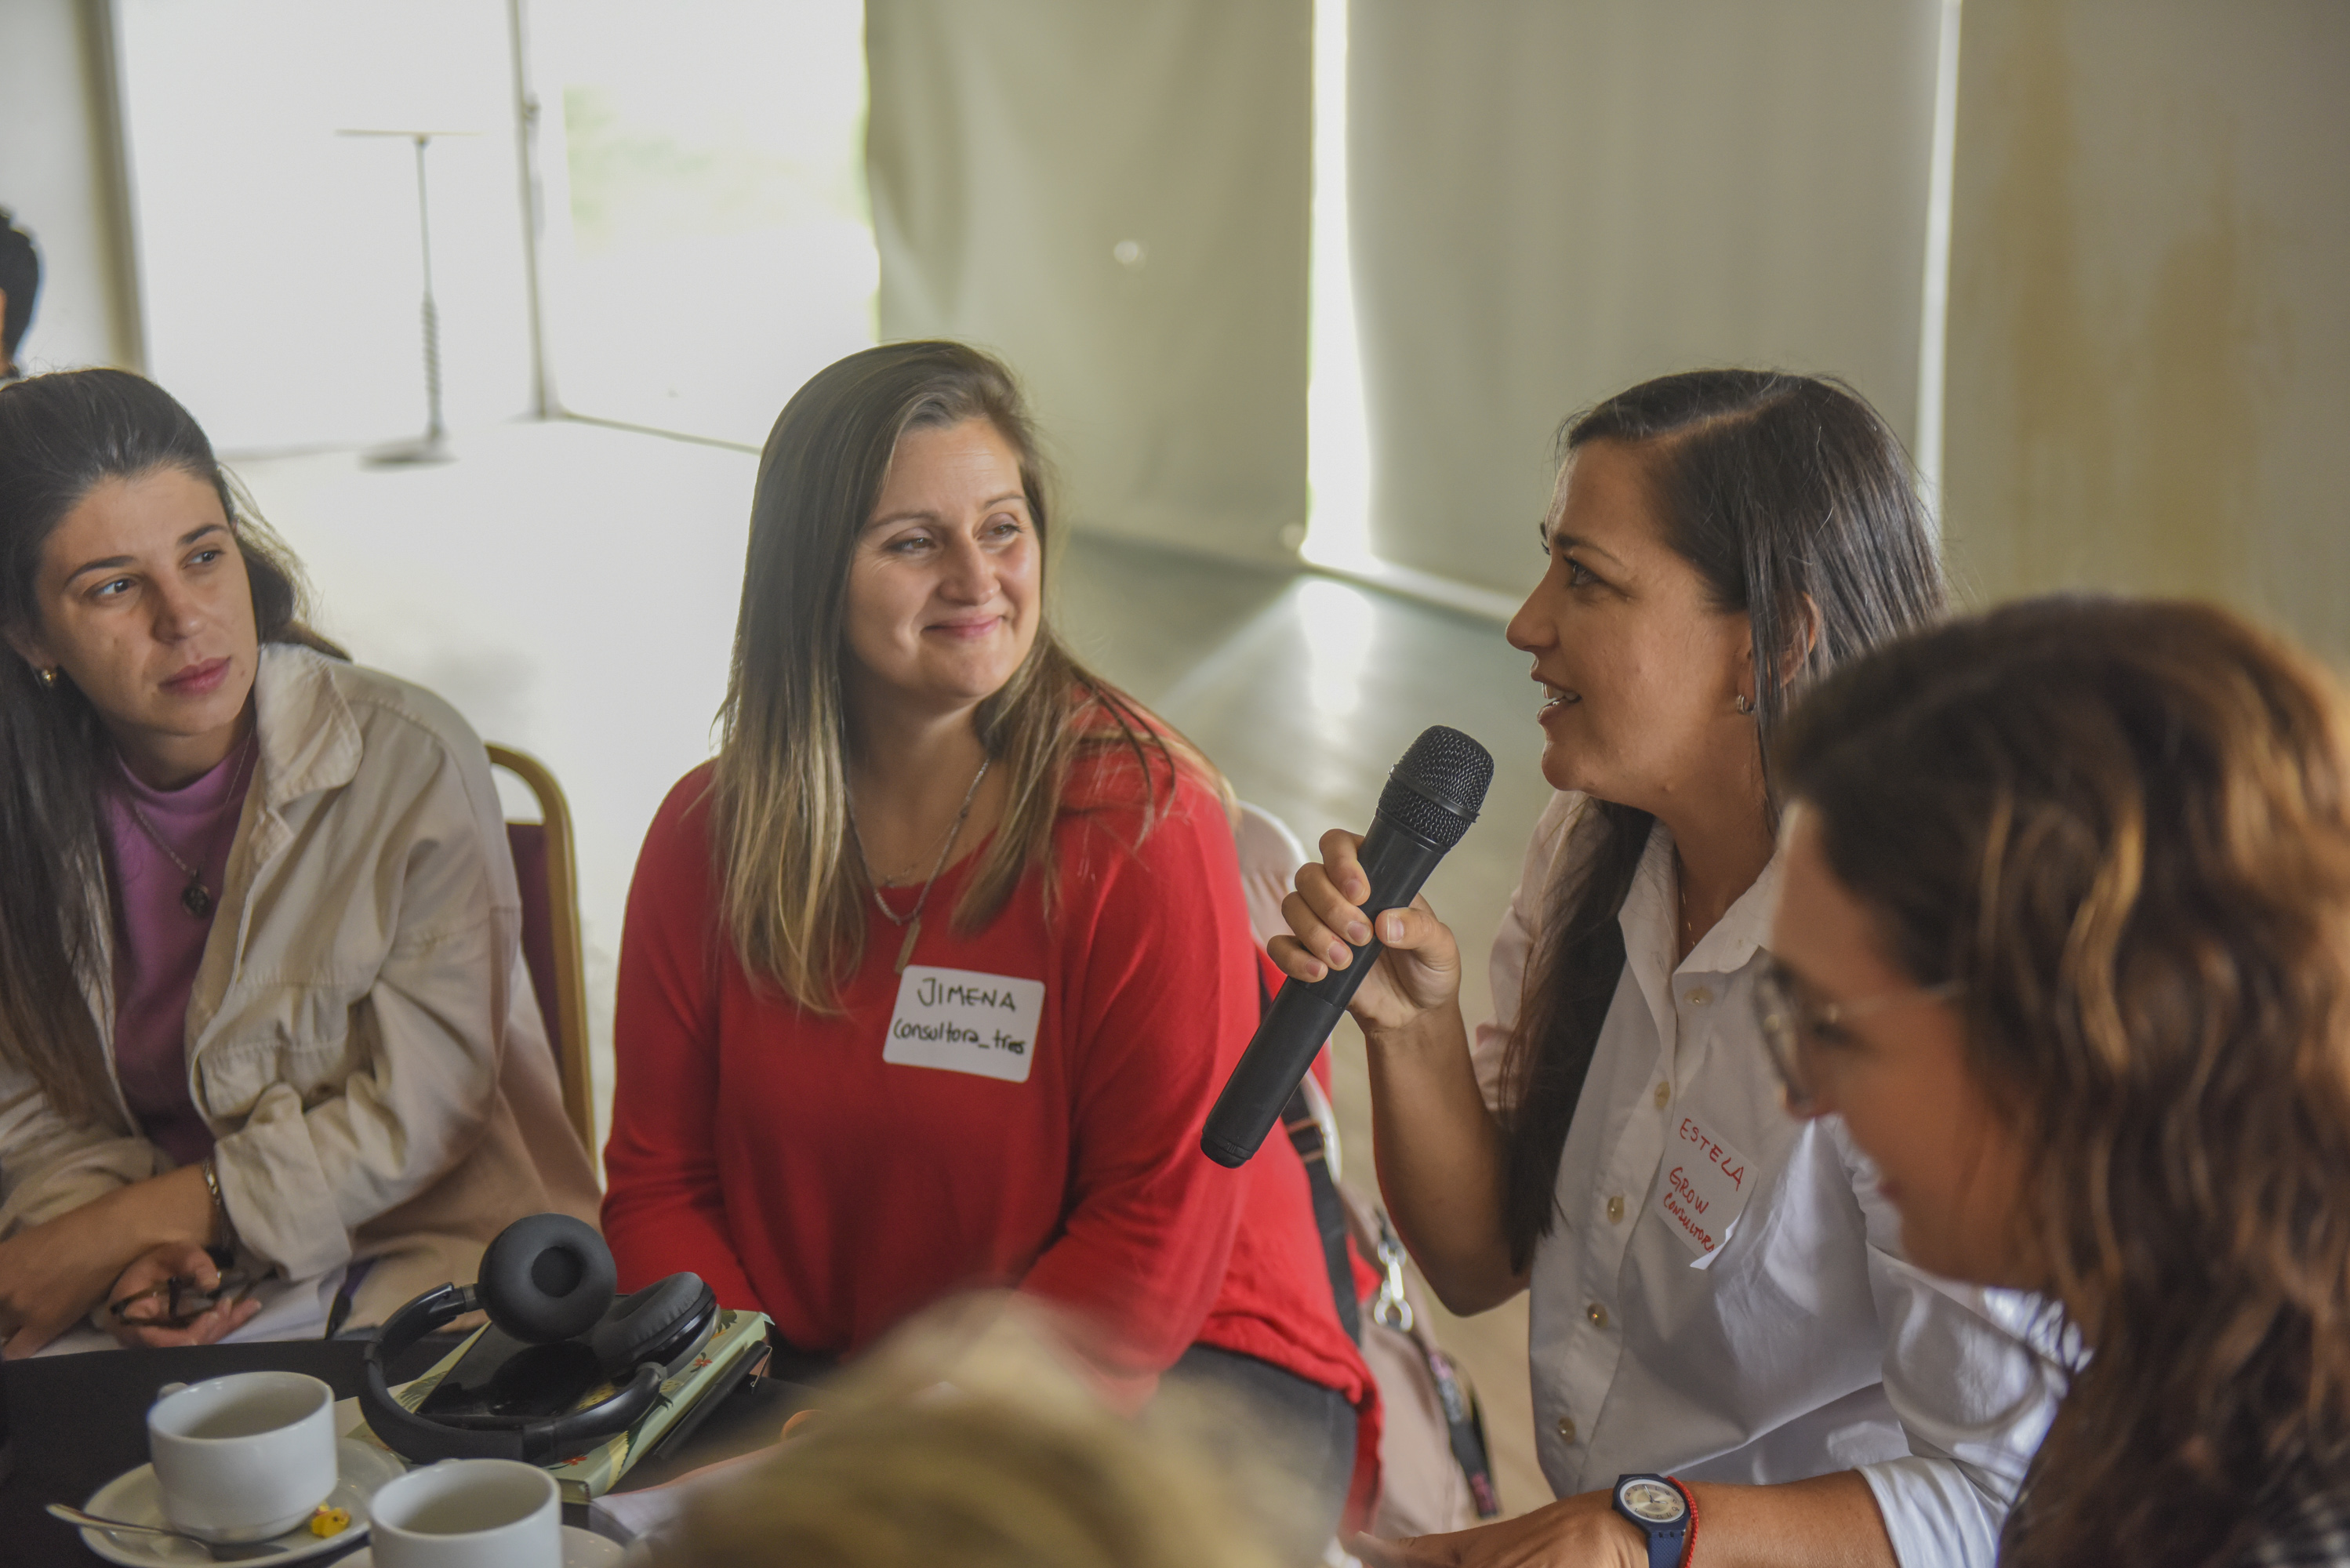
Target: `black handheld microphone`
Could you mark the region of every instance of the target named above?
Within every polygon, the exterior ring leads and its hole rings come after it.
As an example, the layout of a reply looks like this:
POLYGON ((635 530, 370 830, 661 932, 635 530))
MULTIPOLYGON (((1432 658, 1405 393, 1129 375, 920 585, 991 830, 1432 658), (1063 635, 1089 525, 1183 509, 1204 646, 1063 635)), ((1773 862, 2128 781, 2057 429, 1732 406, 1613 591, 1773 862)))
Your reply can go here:
MULTIPOLYGON (((1379 913, 1410 904, 1430 872, 1475 820, 1493 773, 1493 760, 1482 744, 1457 730, 1437 724, 1422 732, 1391 771, 1358 857, 1371 890, 1360 905, 1374 925, 1379 913)), ((1352 950, 1353 962, 1310 984, 1286 979, 1205 1122, 1201 1147, 1208 1157, 1225 1167, 1238 1167, 1253 1158, 1382 949, 1377 939, 1352 950)))

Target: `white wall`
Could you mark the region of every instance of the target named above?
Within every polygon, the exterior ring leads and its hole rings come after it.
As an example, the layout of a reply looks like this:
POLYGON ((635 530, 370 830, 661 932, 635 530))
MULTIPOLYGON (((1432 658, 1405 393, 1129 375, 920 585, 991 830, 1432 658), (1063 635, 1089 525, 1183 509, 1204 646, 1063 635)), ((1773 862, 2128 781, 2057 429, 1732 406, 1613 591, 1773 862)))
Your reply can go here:
POLYGON ((14 209, 18 226, 34 235, 43 261, 43 277, 36 316, 18 353, 24 367, 34 371, 94 364, 137 365, 139 358, 137 323, 128 293, 105 46, 105 5, 96 0, 5 0, 5 33, 0 33, 0 206, 14 209))
POLYGON ((1955 175, 1945 489, 1948 549, 1963 587, 1982 599, 2076 585, 2215 597, 2272 618, 2334 658, 2350 659, 2350 7, 2334 0, 1966 0, 1955 175))
POLYGON ((421 274, 412 146, 403 141, 344 139, 343 128, 432 129, 477 132, 434 142, 431 153, 434 285, 439 298, 447 420, 457 427, 523 414, 532 406, 527 293, 508 14, 504 0, 114 0, 150 373, 190 407, 223 450, 377 443, 421 432, 425 421, 420 304, 421 274))

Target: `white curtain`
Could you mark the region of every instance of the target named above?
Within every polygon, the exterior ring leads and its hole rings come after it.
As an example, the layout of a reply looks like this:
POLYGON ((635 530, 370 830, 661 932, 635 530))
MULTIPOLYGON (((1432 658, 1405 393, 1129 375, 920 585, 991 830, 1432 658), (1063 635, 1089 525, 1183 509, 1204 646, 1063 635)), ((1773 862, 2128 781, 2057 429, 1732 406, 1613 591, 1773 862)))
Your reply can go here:
POLYGON ((1399 564, 1515 593, 1538 569, 1533 535, 1549 493, 1551 436, 1565 415, 1648 376, 1702 365, 1758 364, 1837 374, 1854 383, 1908 438, 1915 415, 1940 0, 1491 0, 1476 5, 1356 0, 1350 9, 1349 150, 1355 280, 1372 457, 1372 549, 1399 564))
POLYGON ((2338 660, 2350 657, 2350 7, 2331 0, 2218 7, 2197 0, 1966 0, 1952 220, 1946 542, 1962 583, 1985 599, 2077 585, 2223 598, 2283 624, 2338 660))
POLYGON ((1309 0, 1196 0, 1181 5, 1101 5, 1098 0, 868 0, 868 176, 880 263, 880 337, 959 337, 1001 351, 1027 383, 1063 473, 1063 515, 1079 525, 1243 557, 1287 558, 1281 530, 1305 518, 1310 70, 1309 0))

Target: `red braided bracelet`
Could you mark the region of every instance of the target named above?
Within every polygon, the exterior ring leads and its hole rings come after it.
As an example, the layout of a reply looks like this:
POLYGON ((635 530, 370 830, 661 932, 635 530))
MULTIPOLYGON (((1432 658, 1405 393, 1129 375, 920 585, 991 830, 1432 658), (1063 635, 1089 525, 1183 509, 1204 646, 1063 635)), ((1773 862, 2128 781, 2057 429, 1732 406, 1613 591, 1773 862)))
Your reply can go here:
POLYGON ((1663 1478, 1680 1493, 1687 1507, 1688 1512, 1683 1551, 1679 1562, 1679 1568, 1690 1568, 1699 1528, 1699 1515, 1695 1499, 1689 1487, 1674 1477, 1663 1478))

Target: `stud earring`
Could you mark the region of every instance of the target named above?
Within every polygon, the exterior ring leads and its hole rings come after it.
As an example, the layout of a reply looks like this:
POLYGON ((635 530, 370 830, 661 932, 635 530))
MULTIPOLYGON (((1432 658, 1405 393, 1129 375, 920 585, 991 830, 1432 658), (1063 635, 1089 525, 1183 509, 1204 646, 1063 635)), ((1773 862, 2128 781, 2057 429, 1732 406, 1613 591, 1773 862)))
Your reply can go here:
POLYGON ((38 669, 36 673, 39 682, 45 690, 53 690, 57 682, 57 670, 56 667, 38 669))
POLYGON ((1736 693, 1734 697, 1735 711, 1742 715, 1752 715, 1755 710, 1755 704, 1742 693, 1736 693))

